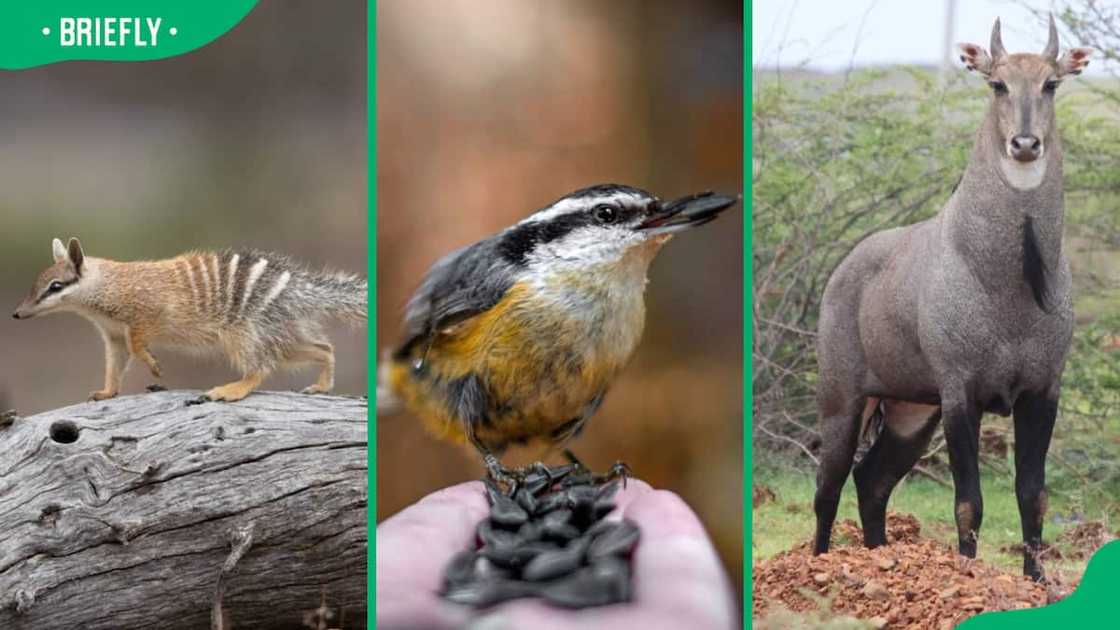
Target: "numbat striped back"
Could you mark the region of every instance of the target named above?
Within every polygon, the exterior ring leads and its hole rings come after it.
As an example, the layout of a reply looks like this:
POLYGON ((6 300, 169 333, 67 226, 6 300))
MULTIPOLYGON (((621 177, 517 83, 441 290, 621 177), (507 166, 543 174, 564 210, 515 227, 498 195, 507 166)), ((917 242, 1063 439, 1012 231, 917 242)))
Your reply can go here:
POLYGON ((18 319, 59 311, 74 311, 92 321, 101 331, 106 343, 106 387, 90 395, 97 400, 115 395, 129 358, 141 359, 158 378, 162 370, 149 348, 169 347, 198 353, 221 352, 244 375, 240 381, 210 390, 206 395, 212 400, 237 400, 248 394, 271 372, 290 363, 314 363, 320 366, 319 380, 305 391, 320 394, 333 388, 334 351, 323 330, 324 321, 334 316, 356 325, 366 321, 367 281, 353 274, 310 269, 282 255, 252 250, 198 251, 159 261, 121 262, 85 256, 76 238, 66 248, 56 239, 52 248, 56 263, 40 274, 30 294, 15 312, 18 319))
POLYGON ((332 315, 365 321, 367 296, 366 281, 350 273, 313 271, 284 256, 267 252, 226 250, 219 252, 191 252, 171 260, 177 281, 190 293, 192 311, 200 317, 227 324, 264 322, 273 317, 311 318, 332 315))

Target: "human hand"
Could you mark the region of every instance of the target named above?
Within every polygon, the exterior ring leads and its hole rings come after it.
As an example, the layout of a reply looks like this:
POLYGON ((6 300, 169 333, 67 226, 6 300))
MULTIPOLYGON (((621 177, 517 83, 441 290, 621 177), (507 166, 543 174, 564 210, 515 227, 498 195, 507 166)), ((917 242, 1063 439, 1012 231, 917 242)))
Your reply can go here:
POLYGON ((694 512, 674 492, 655 490, 641 480, 629 479, 626 487, 614 497, 618 507, 608 519, 626 518, 637 524, 642 534, 633 556, 633 599, 629 603, 575 610, 552 607, 536 599, 519 599, 480 611, 448 602, 439 596, 444 570, 454 553, 473 547, 477 523, 488 516, 489 508, 481 481, 458 484, 431 494, 379 524, 376 534, 376 598, 377 628, 387 630, 471 628, 493 630, 531 628, 535 630, 692 628, 699 630, 722 630, 738 626, 739 620, 729 582, 711 542, 694 512))

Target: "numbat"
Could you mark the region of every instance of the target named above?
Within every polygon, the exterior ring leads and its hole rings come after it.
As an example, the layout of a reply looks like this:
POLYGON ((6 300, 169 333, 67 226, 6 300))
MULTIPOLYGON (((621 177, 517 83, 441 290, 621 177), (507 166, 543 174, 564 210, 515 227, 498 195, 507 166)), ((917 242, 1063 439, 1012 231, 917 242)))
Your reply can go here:
POLYGON ((89 396, 97 401, 117 396, 123 374, 134 357, 145 363, 156 378, 161 377, 161 368, 150 348, 164 347, 196 353, 224 354, 242 375, 240 380, 208 390, 203 399, 232 402, 246 397, 273 371, 288 364, 313 363, 321 369, 316 383, 305 389, 304 393, 330 393, 334 380, 334 352, 323 331, 323 319, 334 316, 358 325, 366 320, 367 286, 364 279, 348 273, 310 270, 282 256, 254 251, 190 252, 168 260, 123 262, 85 256, 79 241, 73 237, 66 246, 56 238, 52 245, 54 263, 40 274, 12 317, 20 320, 55 312, 74 312, 91 321, 102 335, 105 346, 105 386, 89 396))

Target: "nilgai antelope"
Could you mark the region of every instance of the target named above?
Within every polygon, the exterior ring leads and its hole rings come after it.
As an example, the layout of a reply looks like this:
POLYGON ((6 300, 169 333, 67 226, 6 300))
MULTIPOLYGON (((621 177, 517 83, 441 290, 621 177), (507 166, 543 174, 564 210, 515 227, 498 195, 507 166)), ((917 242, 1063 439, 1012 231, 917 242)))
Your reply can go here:
POLYGON ((817 479, 815 554, 827 552, 841 492, 862 437, 883 428, 853 471, 866 547, 886 544, 885 513, 890 492, 925 451, 940 419, 945 436, 955 490, 955 513, 960 554, 974 558, 983 514, 978 461, 979 423, 984 412, 1014 416, 1016 487, 1024 544, 1024 573, 1040 581, 1043 573, 1038 558, 1046 503, 1045 460, 1058 408, 1060 381, 1073 329, 1070 268, 1062 250, 1063 210, 1062 154, 1055 123, 1054 93, 1063 79, 1087 66, 1090 49, 1075 48, 1058 57, 1058 33, 1051 17, 1048 43, 1041 54, 1008 54, 1002 45, 998 18, 992 30, 990 52, 975 44, 960 44, 962 62, 985 78, 992 90, 990 107, 976 136, 969 163, 955 191, 937 215, 920 223, 878 232, 860 242, 832 274, 823 296, 818 333, 820 430, 824 439, 817 479))

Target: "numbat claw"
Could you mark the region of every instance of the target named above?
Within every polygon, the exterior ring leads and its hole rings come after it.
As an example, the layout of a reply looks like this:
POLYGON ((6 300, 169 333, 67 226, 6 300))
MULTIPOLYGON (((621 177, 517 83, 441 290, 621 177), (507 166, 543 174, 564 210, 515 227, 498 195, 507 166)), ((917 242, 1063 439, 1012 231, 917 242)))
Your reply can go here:
POLYGON ((100 401, 112 398, 117 396, 117 392, 108 390, 99 390, 90 393, 89 398, 90 401, 100 401))

